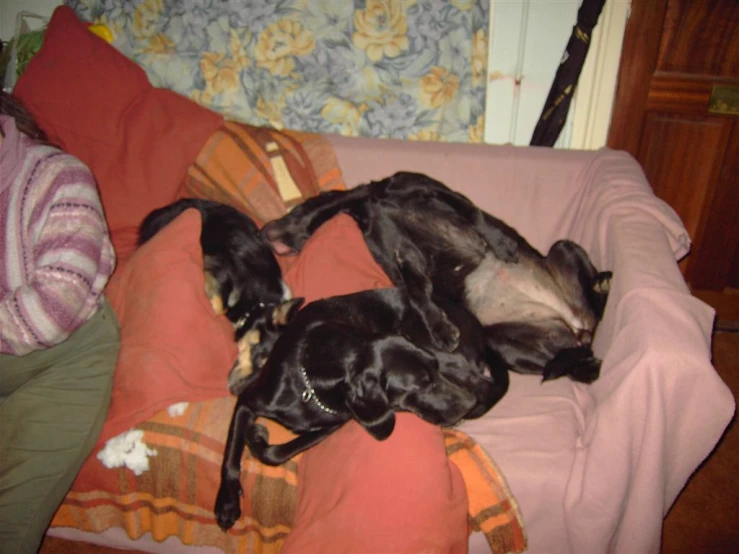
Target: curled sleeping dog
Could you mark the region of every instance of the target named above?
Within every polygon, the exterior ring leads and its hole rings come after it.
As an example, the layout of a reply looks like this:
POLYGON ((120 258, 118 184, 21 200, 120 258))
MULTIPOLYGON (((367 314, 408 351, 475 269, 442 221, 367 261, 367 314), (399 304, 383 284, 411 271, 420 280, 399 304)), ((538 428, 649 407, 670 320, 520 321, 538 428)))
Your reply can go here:
POLYGON ((408 411, 433 424, 450 426, 465 418, 479 417, 489 410, 508 390, 508 370, 496 354, 485 347, 482 325, 462 305, 443 299, 437 300, 460 331, 458 346, 451 352, 436 348, 415 310, 409 309, 408 297, 397 288, 366 291, 314 301, 298 312, 301 299, 296 299, 288 314, 281 306, 275 318, 275 326, 288 325, 275 331, 279 336, 265 366, 241 382, 237 388, 238 397, 228 434, 215 510, 219 527, 229 529, 240 515, 240 468, 243 451, 247 444, 255 458, 272 465, 283 463, 298 453, 316 444, 353 418, 378 440, 386 439, 394 429, 396 411, 408 411), (285 444, 269 445, 265 428, 255 422, 258 415, 273 419, 299 435, 285 444))
POLYGON ((250 373, 253 367, 263 364, 274 340, 263 340, 268 334, 263 331, 275 308, 290 297, 290 291, 283 281, 281 271, 271 248, 260 234, 256 225, 246 214, 232 207, 217 202, 186 197, 149 213, 139 227, 138 245, 144 244, 160 230, 188 208, 198 209, 202 219, 202 229, 200 239, 203 255, 206 293, 216 314, 225 314, 234 326, 239 356, 229 377, 229 386, 250 373))
POLYGON ((566 375, 577 381, 591 382, 598 377, 601 363, 593 354, 591 346, 592 336, 604 310, 610 284, 611 272, 598 272, 581 246, 569 240, 557 241, 544 257, 510 226, 478 208, 467 198, 426 175, 400 171, 390 177, 345 191, 330 191, 309 199, 281 218, 266 225, 261 232, 279 253, 298 252, 316 229, 337 213, 347 213, 357 222, 374 257, 396 286, 405 285, 414 308, 418 311, 438 346, 449 349, 456 345, 457 331, 431 296, 444 296, 465 304, 485 327, 487 344, 499 353, 513 371, 540 374, 547 380, 566 375), (398 252, 408 263, 398 264, 398 252))

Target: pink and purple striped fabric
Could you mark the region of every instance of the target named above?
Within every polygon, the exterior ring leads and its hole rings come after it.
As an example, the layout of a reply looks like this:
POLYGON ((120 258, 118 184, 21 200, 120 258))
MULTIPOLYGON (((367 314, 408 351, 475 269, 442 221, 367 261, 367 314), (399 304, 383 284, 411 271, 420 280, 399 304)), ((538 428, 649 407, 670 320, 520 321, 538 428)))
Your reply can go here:
POLYGON ((4 135, 0 149, 0 353, 20 355, 60 343, 96 312, 105 285, 115 265, 115 256, 93 175, 82 162, 54 147, 37 143, 18 131, 12 118, 0 115, 0 124, 4 135))

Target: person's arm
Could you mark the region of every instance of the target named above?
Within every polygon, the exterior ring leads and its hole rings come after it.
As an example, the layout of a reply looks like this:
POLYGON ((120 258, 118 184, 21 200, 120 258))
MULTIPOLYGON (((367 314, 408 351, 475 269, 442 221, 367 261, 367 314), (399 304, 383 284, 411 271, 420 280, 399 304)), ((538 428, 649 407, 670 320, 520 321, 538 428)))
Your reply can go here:
POLYGON ((5 261, 15 273, 14 279, 22 284, 6 292, 0 301, 0 352, 19 355, 60 343, 95 313, 104 287, 114 267, 114 254, 93 176, 83 164, 71 156, 58 154, 43 158, 33 174, 26 175, 27 180, 21 183, 24 194, 15 195, 7 219, 15 218, 16 225, 6 225, 5 261))

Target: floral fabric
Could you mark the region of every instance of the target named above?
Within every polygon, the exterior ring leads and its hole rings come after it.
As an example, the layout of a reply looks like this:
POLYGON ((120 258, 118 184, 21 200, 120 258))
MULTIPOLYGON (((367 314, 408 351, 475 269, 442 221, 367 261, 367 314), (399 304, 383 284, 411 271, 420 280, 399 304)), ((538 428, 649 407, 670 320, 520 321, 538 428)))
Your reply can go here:
POLYGON ((461 142, 483 142, 488 30, 489 0, 210 0, 65 0, 83 20, 106 24, 115 35, 113 45, 144 68, 153 85, 172 89, 232 119, 259 126, 358 136, 461 142))

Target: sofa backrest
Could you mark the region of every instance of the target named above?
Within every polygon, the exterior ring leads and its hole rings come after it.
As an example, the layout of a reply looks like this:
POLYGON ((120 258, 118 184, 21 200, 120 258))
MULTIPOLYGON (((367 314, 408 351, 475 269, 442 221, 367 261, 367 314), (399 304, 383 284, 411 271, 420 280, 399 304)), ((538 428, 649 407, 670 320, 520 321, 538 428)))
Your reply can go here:
POLYGON ((517 147, 509 145, 479 145, 345 137, 337 135, 326 135, 334 148, 345 182, 348 187, 389 176, 397 171, 412 171, 424 173, 463 193, 480 207, 514 227, 534 246, 545 252, 556 239, 568 237, 580 205, 588 187, 586 170, 598 155, 598 151, 557 150, 537 147, 517 147))

